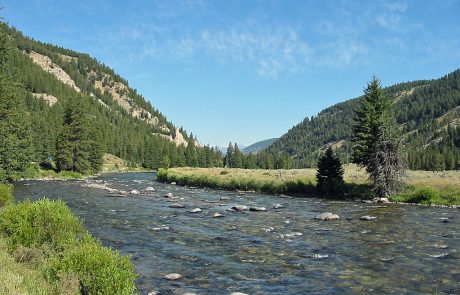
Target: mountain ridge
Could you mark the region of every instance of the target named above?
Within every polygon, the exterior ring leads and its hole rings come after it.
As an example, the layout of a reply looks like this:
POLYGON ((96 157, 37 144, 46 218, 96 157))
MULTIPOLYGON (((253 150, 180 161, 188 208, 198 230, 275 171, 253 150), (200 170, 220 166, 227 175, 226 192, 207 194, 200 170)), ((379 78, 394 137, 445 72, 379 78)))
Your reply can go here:
MULTIPOLYGON (((457 69, 441 78, 429 80, 418 80, 410 82, 400 83, 384 88, 384 93, 392 98, 395 105, 395 120, 399 126, 408 157, 409 167, 413 169, 460 169, 459 138, 456 134, 460 121, 460 69, 457 69), (438 162, 439 167, 433 167, 431 162, 438 162)), ((306 117, 303 121, 294 126, 275 142, 266 149, 273 154, 288 154, 294 161, 295 168, 314 167, 319 157, 324 151, 327 146, 332 145, 343 161, 349 162, 352 151, 350 143, 352 132, 353 112, 362 96, 338 103, 323 110, 311 118, 306 117)))

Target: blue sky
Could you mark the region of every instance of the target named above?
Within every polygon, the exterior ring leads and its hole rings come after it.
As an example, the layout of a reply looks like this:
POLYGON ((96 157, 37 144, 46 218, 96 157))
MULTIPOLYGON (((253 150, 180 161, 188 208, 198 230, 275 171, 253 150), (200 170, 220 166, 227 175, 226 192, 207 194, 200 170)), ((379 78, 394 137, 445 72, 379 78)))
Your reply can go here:
POLYGON ((8 23, 36 39, 87 53, 113 68, 177 126, 183 126, 203 143, 225 146, 231 141, 247 145, 263 139, 280 136, 305 117, 315 115, 322 109, 335 103, 361 95, 362 90, 374 74, 381 79, 384 86, 411 80, 437 78, 460 67, 460 0, 417 1, 311 1, 305 0, 263 1, 253 0, 231 1, 134 1, 82 0, 78 1, 48 0, 5 0, 0 2, 4 7, 0 13, 8 23))

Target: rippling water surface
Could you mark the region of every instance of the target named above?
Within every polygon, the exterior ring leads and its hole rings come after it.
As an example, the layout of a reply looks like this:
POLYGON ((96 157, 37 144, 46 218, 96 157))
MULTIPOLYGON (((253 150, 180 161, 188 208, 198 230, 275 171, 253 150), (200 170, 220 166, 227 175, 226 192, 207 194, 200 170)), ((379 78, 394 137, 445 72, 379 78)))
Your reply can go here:
POLYGON ((414 294, 427 293, 460 294, 460 209, 432 208, 404 205, 392 205, 380 206, 355 202, 343 202, 312 198, 305 199, 255 194, 239 195, 233 192, 188 188, 155 182, 153 173, 127 173, 123 174, 108 174, 86 181, 23 181, 15 184, 15 195, 19 198, 37 199, 45 197, 64 200, 72 210, 84 220, 85 227, 105 244, 131 255, 139 276, 138 285, 142 295, 154 290, 164 294, 181 294, 187 292, 202 294, 227 294, 238 291, 250 294, 344 294, 359 293, 414 294), (151 185, 157 191, 126 197, 115 197, 107 190, 84 186, 90 183, 125 191, 136 189, 142 191, 151 185), (267 212, 232 213, 225 210, 236 204, 267 207, 267 212), (312 219, 321 212, 333 212, 341 216, 339 221, 321 221, 312 219), (162 278, 169 273, 180 273, 184 277, 178 281, 168 281, 162 278), (368 215, 378 217, 373 221, 359 221, 359 216, 368 215), (185 209, 170 209, 171 202, 185 204, 185 209), (170 191, 180 199, 170 200, 162 196, 170 191), (225 218, 211 218, 216 211, 226 214, 225 218), (187 211, 196 207, 202 208, 202 212, 193 214, 187 211), (271 209, 274 203, 281 203, 285 208, 271 209), (219 200, 225 196, 230 200, 219 200), (448 218, 446 223, 440 218, 448 218))

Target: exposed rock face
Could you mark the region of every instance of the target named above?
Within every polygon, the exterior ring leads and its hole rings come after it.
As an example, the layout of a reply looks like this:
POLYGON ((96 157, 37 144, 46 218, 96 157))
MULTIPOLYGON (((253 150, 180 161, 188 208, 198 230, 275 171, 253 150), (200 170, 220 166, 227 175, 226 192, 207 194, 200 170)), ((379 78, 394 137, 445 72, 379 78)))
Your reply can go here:
POLYGON ((49 73, 54 75, 57 79, 73 88, 77 93, 82 91, 77 87, 75 83, 67 73, 50 59, 49 57, 38 53, 33 51, 28 54, 23 52, 29 56, 33 61, 35 63, 41 67, 45 71, 49 73))
POLYGON ((188 143, 184 138, 178 127, 177 129, 176 127, 174 136, 162 134, 156 134, 176 144, 176 146, 184 145, 186 148, 188 145, 188 143))
POLYGON ((55 96, 54 96, 44 93, 32 93, 33 97, 37 98, 42 99, 50 106, 52 106, 59 101, 58 100, 55 96))
MULTIPOLYGON (((128 95, 129 90, 127 85, 126 85, 121 82, 114 82, 112 76, 108 74, 104 74, 101 80, 96 80, 94 83, 95 88, 100 90, 103 94, 105 92, 110 93, 115 102, 122 108, 126 111, 131 114, 132 117, 142 120, 149 124, 149 125, 159 127, 163 132, 168 133, 170 132, 169 128, 163 125, 159 126, 159 119, 146 110, 138 106, 135 106, 132 99, 128 95)), ((94 76, 96 73, 90 73, 94 76)))

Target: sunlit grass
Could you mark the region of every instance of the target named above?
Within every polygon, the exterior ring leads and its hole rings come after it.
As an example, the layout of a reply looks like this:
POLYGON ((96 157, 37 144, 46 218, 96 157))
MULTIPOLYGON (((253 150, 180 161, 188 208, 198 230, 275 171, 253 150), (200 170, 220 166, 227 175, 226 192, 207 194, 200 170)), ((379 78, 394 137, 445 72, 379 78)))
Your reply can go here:
MULTIPOLYGON (((315 195, 316 169, 269 170, 251 169, 205 168, 186 168, 171 168, 167 170, 160 170, 158 174, 159 180, 185 185, 205 187, 228 190, 239 190, 272 193, 297 193, 311 195, 315 195)), ((427 204, 433 203, 438 204, 460 205, 460 171, 445 171, 441 172, 421 171, 407 171, 404 181, 407 186, 403 192, 393 197, 393 201, 408 202, 421 202, 427 204), (434 193, 429 194, 429 197, 419 197, 428 191, 422 191, 426 188, 431 189, 434 193)), ((356 198, 372 197, 366 172, 355 165, 344 165, 344 179, 347 186, 348 197, 356 198)))

